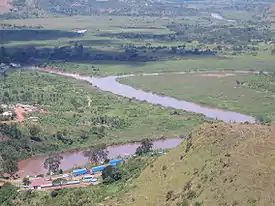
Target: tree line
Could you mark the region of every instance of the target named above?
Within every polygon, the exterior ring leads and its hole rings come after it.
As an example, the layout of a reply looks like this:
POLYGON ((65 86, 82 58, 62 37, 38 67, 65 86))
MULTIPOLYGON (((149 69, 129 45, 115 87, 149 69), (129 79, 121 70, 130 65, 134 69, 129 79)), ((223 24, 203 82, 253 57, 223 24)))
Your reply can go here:
POLYGON ((32 64, 41 64, 50 61, 76 61, 78 62, 98 60, 107 61, 105 60, 124 61, 151 61, 164 60, 170 57, 173 57, 175 53, 174 50, 176 48, 181 50, 180 55, 215 55, 216 52, 209 49, 205 50, 200 50, 199 48, 191 49, 187 49, 183 47, 139 47, 125 48, 124 51, 118 52, 106 52, 94 50, 88 48, 84 48, 83 44, 76 44, 72 46, 66 46, 51 48, 37 48, 32 46, 25 48, 8 49, 4 47, 0 47, 0 58, 2 63, 9 63, 13 62, 18 63, 25 65, 32 64))

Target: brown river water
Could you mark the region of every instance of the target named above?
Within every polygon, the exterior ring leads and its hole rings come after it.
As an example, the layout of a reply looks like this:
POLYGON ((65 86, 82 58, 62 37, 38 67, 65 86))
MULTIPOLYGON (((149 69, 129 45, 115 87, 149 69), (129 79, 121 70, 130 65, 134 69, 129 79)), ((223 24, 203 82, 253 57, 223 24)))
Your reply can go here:
MULTIPOLYGON (((29 175, 36 175, 48 172, 43 166, 43 162, 47 157, 47 155, 39 155, 41 156, 36 156, 19 162, 19 170, 18 175, 22 177, 29 175)), ((88 163, 88 159, 83 155, 84 150, 80 150, 78 151, 71 151, 60 153, 63 157, 60 167, 61 169, 66 170, 73 168, 75 166, 79 166, 84 165, 88 163)), ((136 149, 141 143, 128 143, 130 144, 125 144, 110 146, 106 148, 109 152, 109 158, 111 159, 115 158, 119 156, 131 155, 135 153, 136 149)), ((179 145, 184 139, 178 138, 168 138, 170 139, 158 140, 153 141, 153 149, 166 149, 173 148, 179 145)))
MULTIPOLYGON (((202 106, 194 103, 165 96, 161 96, 150 92, 146 92, 142 90, 136 89, 130 86, 122 84, 117 81, 118 78, 130 77, 135 75, 112 76, 106 77, 93 77, 72 73, 63 72, 59 70, 47 69, 42 69, 40 70, 45 71, 82 80, 87 81, 101 90, 129 98, 134 98, 140 101, 145 101, 149 103, 163 106, 202 114, 209 118, 220 120, 226 122, 248 122, 252 123, 255 122, 255 118, 247 115, 215 108, 211 108, 206 106, 202 106)), ((36 156, 19 162, 19 170, 18 174, 21 176, 42 174, 47 172, 43 167, 43 163, 47 155, 42 155, 40 156, 36 156)), ((70 169, 77 165, 83 165, 87 163, 87 159, 83 155, 83 151, 72 151, 61 153, 63 160, 60 167, 64 170, 70 169)), ((109 158, 114 158, 120 155, 124 156, 125 153, 130 154, 134 154, 137 147, 138 147, 139 143, 132 144, 125 144, 108 147, 109 153, 109 158)), ((183 140, 179 138, 174 139, 158 140, 154 141, 154 149, 166 149, 176 147, 183 140)), ((145 75, 160 75, 157 73, 152 74, 142 74, 145 75)), ((238 71, 241 72, 246 73, 246 71, 238 71)))

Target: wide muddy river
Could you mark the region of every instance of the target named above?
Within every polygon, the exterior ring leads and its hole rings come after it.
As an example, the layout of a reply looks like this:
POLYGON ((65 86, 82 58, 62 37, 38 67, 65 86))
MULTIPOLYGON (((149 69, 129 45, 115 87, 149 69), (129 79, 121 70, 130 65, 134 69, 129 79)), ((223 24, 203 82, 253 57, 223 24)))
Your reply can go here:
MULTIPOLYGON (((133 87, 119 83, 116 79, 128 77, 135 75, 112 76, 106 77, 92 77, 81 75, 74 73, 70 73, 49 69, 41 69, 41 70, 65 76, 87 81, 101 90, 129 98, 134 98, 140 101, 145 101, 149 103, 163 106, 202 114, 209 118, 221 120, 225 122, 248 122, 253 123, 256 119, 250 116, 234 112, 199 105, 194 103, 165 96, 161 96, 153 93, 133 88, 133 87)), ((43 163, 47 155, 41 155, 24 160, 19 162, 19 175, 21 176, 41 174, 47 172, 43 167, 43 163)), ((60 167, 64 170, 70 169, 76 165, 82 165, 87 163, 87 158, 83 156, 83 151, 74 152, 70 151, 61 154, 64 158, 60 167)), ((109 158, 114 158, 119 155, 130 154, 134 154, 135 151, 139 144, 135 143, 133 144, 126 144, 108 147, 109 153, 109 158)), ((154 148, 157 149, 173 148, 180 144, 183 139, 178 138, 174 139, 158 140, 154 141, 154 148)), ((145 75, 160 75, 156 73, 154 74, 142 74, 145 75)))

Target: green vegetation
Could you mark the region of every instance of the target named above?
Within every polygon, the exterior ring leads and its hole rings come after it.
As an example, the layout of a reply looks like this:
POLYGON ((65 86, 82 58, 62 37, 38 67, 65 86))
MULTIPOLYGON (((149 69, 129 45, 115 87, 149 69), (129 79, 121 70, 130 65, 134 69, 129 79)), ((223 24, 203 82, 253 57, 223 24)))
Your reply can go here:
MULTIPOLYGON (((37 205, 66 205, 84 206, 100 204, 111 205, 169 205, 173 206, 204 205, 271 205, 275 201, 273 195, 273 172, 274 130, 273 126, 241 124, 215 124, 200 115, 172 109, 124 98, 98 90, 85 82, 27 69, 31 67, 50 67, 71 72, 78 72, 95 76, 103 76, 127 73, 162 72, 167 74, 158 76, 140 76, 119 80, 136 87, 181 99, 253 115, 263 124, 267 123, 271 125, 275 118, 274 108, 275 86, 274 75, 262 73, 258 75, 239 74, 222 78, 200 76, 196 73, 181 75, 168 73, 214 70, 218 72, 224 70, 250 70, 275 72, 275 38, 274 7, 271 1, 213 0, 187 1, 172 0, 168 2, 154 1, 126 1, 38 0, 4 0, 0 16, 1 21, 0 28, 0 164, 1 174, 8 173, 12 178, 17 170, 17 161, 37 154, 92 147, 85 155, 92 164, 105 160, 107 156, 105 145, 144 140, 137 150, 138 157, 130 160, 120 168, 106 167, 103 176, 103 184, 71 189, 58 189, 51 192, 41 191, 19 191, 11 184, 5 183, 0 191, 0 205, 32 206, 37 205), (200 125, 207 120, 212 124, 204 125, 191 133, 183 144, 157 160, 145 156, 153 150, 151 139, 166 137, 185 137, 193 127, 200 125), (30 105, 31 111, 23 111, 20 105, 15 108, 10 107, 19 103, 30 105), (235 21, 215 18, 214 13, 235 21), (74 31, 88 29, 83 35, 74 31)), ((61 157, 50 155, 45 164, 49 171, 63 173, 59 169, 61 157)), ((24 184, 29 184, 29 180, 24 178, 24 184)), ((64 180, 58 178, 57 183, 64 180)))
POLYGON ((132 189, 113 201, 106 201, 106 205, 115 202, 121 205, 141 206, 146 205, 150 206, 161 205, 181 206, 184 205, 209 205, 213 206, 220 205, 269 205, 274 203, 274 197, 272 191, 274 174, 274 168, 272 168, 274 161, 274 126, 253 125, 239 124, 228 124, 221 123, 217 124, 206 124, 193 131, 188 138, 192 145, 186 153, 187 142, 185 141, 182 145, 159 158, 144 170, 138 178, 132 181, 132 189), (166 166, 165 170, 162 169, 166 166))
POLYGON ((13 204, 13 199, 16 197, 17 189, 19 189, 12 184, 10 183, 3 183, 5 184, 1 187, 0 192, 0 204, 3 206, 12 206, 13 204))
POLYGON ((102 172, 102 176, 103 182, 105 184, 110 184, 121 179, 122 177, 122 175, 119 169, 111 165, 107 166, 102 172))
POLYGON ((141 141, 141 145, 136 149, 136 154, 139 155, 148 154, 146 153, 152 152, 153 143, 152 140, 148 139, 145 139, 141 141))
MULTIPOLYGON (((116 181, 111 184, 88 185, 85 187, 74 188, 68 189, 57 189, 51 192, 46 192, 34 191, 30 190, 26 191, 15 192, 16 196, 13 201, 17 205, 27 206, 42 205, 54 206, 56 205, 65 206, 69 205, 82 206, 94 205, 108 199, 112 199, 119 196, 127 191, 131 188, 131 182, 132 178, 138 177, 143 169, 150 164, 155 160, 155 158, 149 157, 140 157, 128 160, 123 166, 116 168, 114 173, 113 169, 111 176, 119 173, 120 178, 116 181)), ((0 194, 1 196, 1 189, 0 194)))
POLYGON ((9 72, 7 77, 2 78, 0 83, 1 91, 1 102, 10 105, 19 103, 24 104, 34 105, 36 109, 31 112, 24 113, 25 120, 17 125, 13 124, 0 124, 1 134, 9 140, 0 142, 2 149, 21 158, 35 154, 61 150, 66 150, 75 148, 95 146, 103 143, 108 144, 114 144, 123 142, 138 141, 146 137, 152 138, 169 137, 176 137, 184 135, 191 128, 203 122, 205 119, 202 115, 198 115, 182 111, 178 111, 179 115, 172 115, 173 109, 165 109, 159 106, 155 106, 145 103, 141 103, 137 101, 120 97, 107 93, 99 91, 95 88, 91 87, 88 83, 54 75, 35 71, 9 72))
POLYGON ((138 88, 155 92, 159 94, 202 104, 238 112, 248 114, 260 119, 263 117, 267 120, 275 120, 274 106, 275 90, 275 79, 273 74, 268 75, 261 73, 259 75, 243 74, 231 72, 220 72, 206 72, 191 74, 170 74, 155 76, 142 76, 130 77, 126 79, 120 79, 121 83, 126 83, 138 88))
POLYGON ((28 191, 21 191, 11 198, 18 205, 68 205, 72 204, 77 205, 95 205, 100 202, 103 205, 129 205, 140 206, 146 205, 150 206, 159 205, 183 206, 194 205, 245 205, 270 205, 274 200, 272 188, 274 175, 273 162, 274 126, 250 124, 234 124, 216 123, 214 124, 205 124, 192 131, 188 136, 188 141, 183 142, 178 148, 172 150, 165 155, 156 159, 152 157, 138 157, 128 160, 125 164, 118 168, 108 167, 104 173, 105 184, 80 188, 57 190, 50 192, 28 191), (255 164, 256 159, 259 163, 255 164))
POLYGON ((49 170, 48 171, 49 173, 53 172, 51 173, 57 173, 59 171, 59 167, 63 158, 63 157, 58 154, 51 154, 53 155, 50 155, 45 159, 44 164, 44 168, 49 170))

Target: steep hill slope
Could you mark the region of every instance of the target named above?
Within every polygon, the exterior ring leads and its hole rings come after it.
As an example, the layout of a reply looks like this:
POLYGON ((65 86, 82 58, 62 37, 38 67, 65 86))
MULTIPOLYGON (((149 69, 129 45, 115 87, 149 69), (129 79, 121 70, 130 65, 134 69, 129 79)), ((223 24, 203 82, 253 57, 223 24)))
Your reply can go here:
POLYGON ((133 182, 132 189, 119 200, 115 200, 107 205, 114 205, 117 201, 122 205, 151 206, 172 205, 176 206, 201 205, 213 206, 218 205, 275 205, 275 199, 274 193, 275 181, 275 127, 271 126, 239 124, 227 124, 219 123, 217 124, 207 124, 202 126, 191 134, 185 142, 180 146, 159 159, 144 170, 140 177, 133 182))

